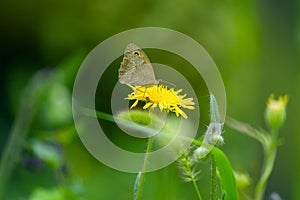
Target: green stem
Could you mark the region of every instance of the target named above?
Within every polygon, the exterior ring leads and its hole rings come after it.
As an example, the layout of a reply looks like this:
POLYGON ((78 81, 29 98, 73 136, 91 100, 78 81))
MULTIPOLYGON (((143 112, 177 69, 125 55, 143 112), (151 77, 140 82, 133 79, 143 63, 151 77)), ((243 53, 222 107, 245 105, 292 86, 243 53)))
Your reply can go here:
POLYGON ((153 137, 150 137, 148 140, 147 148, 146 151, 143 164, 139 179, 140 179, 137 184, 137 188, 135 196, 135 200, 139 200, 141 197, 141 195, 144 183, 144 177, 146 170, 147 165, 149 156, 150 151, 151 152, 153 141, 153 137))
POLYGON ((22 150, 22 144, 24 143, 28 130, 33 118, 35 110, 32 106, 27 107, 23 106, 22 107, 19 111, 18 117, 14 123, 13 127, 8 140, 2 156, 0 164, 0 199, 4 198, 4 194, 7 183, 16 163, 19 159, 21 150, 22 150))
POLYGON ((277 151, 277 130, 273 130, 272 133, 272 138, 270 143, 266 143, 269 145, 265 147, 265 158, 264 165, 263 169, 262 174, 256 186, 255 191, 255 200, 263 200, 265 192, 266 186, 269 176, 270 176, 273 169, 276 157, 277 151))
POLYGON ((24 95, 15 120, 7 142, 2 154, 1 158, 0 167, 0 199, 4 198, 5 189, 8 181, 16 163, 20 160, 20 154, 29 129, 33 119, 41 104, 43 99, 49 88, 54 81, 54 78, 58 75, 56 74, 48 78, 50 79, 45 79, 49 72, 41 70, 34 75, 28 85, 26 86, 24 95))
POLYGON ((216 162, 214 157, 211 153, 211 198, 212 200, 216 200, 218 199, 217 196, 217 178, 216 169, 217 171, 216 162))
POLYGON ((197 194, 199 200, 203 200, 202 199, 199 188, 198 187, 195 179, 193 179, 192 182, 197 194))

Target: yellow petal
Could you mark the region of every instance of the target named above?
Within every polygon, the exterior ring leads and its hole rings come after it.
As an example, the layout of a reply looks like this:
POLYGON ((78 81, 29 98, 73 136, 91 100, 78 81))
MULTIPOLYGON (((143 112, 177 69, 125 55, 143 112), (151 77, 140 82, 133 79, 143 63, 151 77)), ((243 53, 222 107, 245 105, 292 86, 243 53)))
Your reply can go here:
POLYGON ((143 109, 146 109, 153 105, 153 103, 151 102, 146 103, 143 107, 143 109))
POLYGON ((136 100, 132 105, 130 108, 131 110, 133 108, 137 105, 139 100, 136 100))

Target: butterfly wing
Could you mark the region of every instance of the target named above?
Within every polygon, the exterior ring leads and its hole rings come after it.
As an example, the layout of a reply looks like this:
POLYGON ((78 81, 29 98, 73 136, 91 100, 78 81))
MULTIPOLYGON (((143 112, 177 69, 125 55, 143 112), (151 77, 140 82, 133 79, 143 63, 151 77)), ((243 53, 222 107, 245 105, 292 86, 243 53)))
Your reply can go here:
POLYGON ((130 79, 129 84, 136 85, 144 86, 158 84, 158 82, 155 78, 154 72, 151 63, 147 63, 149 64, 145 64, 137 66, 135 70, 129 75, 131 76, 130 79))
POLYGON ((126 48, 123 60, 119 69, 119 79, 120 83, 124 84, 139 85, 143 86, 148 85, 158 84, 158 82, 155 77, 154 71, 149 59, 146 55, 137 45, 133 44, 129 44, 126 48))
POLYGON ((119 79, 120 83, 125 84, 130 84, 132 83, 128 83, 130 82, 132 73, 136 70, 136 64, 132 62, 130 62, 130 59, 128 57, 124 56, 123 60, 119 69, 119 79))

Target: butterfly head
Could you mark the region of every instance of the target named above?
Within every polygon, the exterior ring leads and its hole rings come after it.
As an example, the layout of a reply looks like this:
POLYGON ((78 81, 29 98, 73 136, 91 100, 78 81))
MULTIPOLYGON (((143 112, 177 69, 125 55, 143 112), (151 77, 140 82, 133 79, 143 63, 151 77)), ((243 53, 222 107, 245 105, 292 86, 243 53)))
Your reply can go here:
POLYGON ((132 43, 131 43, 129 44, 128 44, 125 50, 124 54, 125 56, 130 58, 135 61, 139 61, 142 62, 138 64, 149 63, 150 63, 150 61, 148 57, 146 55, 142 50, 141 48, 136 45, 132 43))

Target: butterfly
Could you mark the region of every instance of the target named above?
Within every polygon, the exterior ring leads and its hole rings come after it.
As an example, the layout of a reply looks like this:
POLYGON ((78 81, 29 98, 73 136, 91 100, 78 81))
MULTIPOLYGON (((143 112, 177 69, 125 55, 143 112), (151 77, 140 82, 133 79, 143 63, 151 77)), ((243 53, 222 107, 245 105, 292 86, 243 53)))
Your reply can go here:
POLYGON ((154 71, 149 59, 145 53, 143 52, 141 48, 136 45, 136 44, 131 43, 127 45, 127 46, 124 53, 124 56, 119 69, 119 79, 120 83, 125 84, 130 84, 134 86, 149 86, 158 84, 158 82, 155 77, 154 71))

